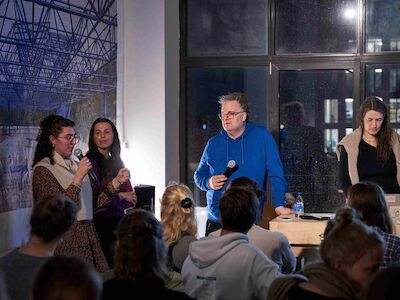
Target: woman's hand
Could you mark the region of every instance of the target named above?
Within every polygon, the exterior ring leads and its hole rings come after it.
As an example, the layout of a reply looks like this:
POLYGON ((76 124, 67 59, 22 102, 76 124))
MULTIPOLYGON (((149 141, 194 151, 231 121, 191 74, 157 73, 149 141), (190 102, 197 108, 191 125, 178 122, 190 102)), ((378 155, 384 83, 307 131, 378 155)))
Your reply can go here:
POLYGON ((83 179, 92 167, 90 160, 89 160, 86 156, 79 161, 78 168, 76 172, 73 180, 73 184, 78 186, 80 187, 82 183, 83 179))
POLYGON ((119 170, 117 176, 112 180, 112 184, 115 189, 118 190, 122 184, 123 184, 129 180, 130 178, 130 173, 128 169, 127 168, 123 168, 119 170))
POLYGON ((137 202, 137 196, 135 192, 133 191, 131 192, 120 192, 119 191, 118 196, 120 200, 124 200, 129 202, 133 204, 133 206, 135 206, 137 202))

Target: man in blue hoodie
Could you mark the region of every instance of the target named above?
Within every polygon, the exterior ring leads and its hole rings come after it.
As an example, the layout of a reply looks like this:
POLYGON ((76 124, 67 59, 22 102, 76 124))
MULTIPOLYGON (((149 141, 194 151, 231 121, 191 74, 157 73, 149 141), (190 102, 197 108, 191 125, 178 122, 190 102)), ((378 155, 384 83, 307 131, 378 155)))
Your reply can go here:
MULTIPOLYGON (((276 144, 271 134, 265 127, 249 122, 250 108, 247 102, 247 97, 242 93, 235 92, 218 98, 221 106, 221 112, 219 116, 223 129, 220 133, 209 140, 205 148, 198 167, 194 175, 194 179, 198 187, 207 192, 208 218, 206 232, 207 236, 210 232, 220 229, 218 202, 228 183, 228 178, 223 174, 230 160, 235 160, 238 169, 230 176, 229 180, 242 176, 246 176, 252 179, 265 190, 268 176, 272 186, 272 191, 275 210, 278 215, 291 213, 290 209, 284 207, 286 184, 282 165, 276 144)), ((261 215, 265 203, 260 203, 261 215)))

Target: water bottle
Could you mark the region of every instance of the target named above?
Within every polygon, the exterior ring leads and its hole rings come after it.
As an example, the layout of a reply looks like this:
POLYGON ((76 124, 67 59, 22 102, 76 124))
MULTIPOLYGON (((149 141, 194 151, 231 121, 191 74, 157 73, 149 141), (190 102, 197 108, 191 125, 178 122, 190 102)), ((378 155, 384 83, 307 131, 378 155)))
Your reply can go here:
POLYGON ((295 195, 294 212, 296 218, 299 218, 304 212, 304 204, 301 192, 297 192, 295 195))

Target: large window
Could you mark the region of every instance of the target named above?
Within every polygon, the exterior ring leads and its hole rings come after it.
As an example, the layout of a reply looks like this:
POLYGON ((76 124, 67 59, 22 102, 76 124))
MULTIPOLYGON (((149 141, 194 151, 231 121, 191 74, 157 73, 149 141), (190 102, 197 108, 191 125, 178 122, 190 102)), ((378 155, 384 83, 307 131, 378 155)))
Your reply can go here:
POLYGON ((230 0, 203 0, 201 1, 187 1, 187 48, 189 56, 206 56, 253 55, 262 55, 267 53, 267 24, 268 8, 267 1, 263 0, 248 0, 244 1, 230 0))
MULTIPOLYGON (((194 186, 193 175, 206 142, 213 135, 218 134, 221 127, 216 115, 218 109, 217 98, 226 92, 241 91, 249 95, 255 114, 253 120, 268 127, 278 144, 288 183, 288 198, 292 192, 304 192, 306 211, 333 211, 346 200, 339 187, 337 175, 338 165, 335 150, 337 143, 357 126, 357 115, 361 101, 369 95, 381 96, 390 108, 390 123, 400 133, 400 28, 397 24, 400 16, 400 0, 245 0, 200 1, 182 0, 181 81, 182 121, 185 125, 181 135, 182 159, 182 179, 195 190, 196 199, 204 201, 204 196, 194 186)), ((271 201, 271 194, 268 189, 267 199, 271 201)))
POLYGON ((331 0, 327 1, 315 0, 280 0, 275 2, 276 22, 276 54, 305 53, 357 53, 357 19, 358 13, 357 0, 331 0))
POLYGON ((279 136, 281 157, 288 186, 288 193, 292 195, 296 192, 302 192, 306 203, 305 212, 330 211, 343 204, 344 200, 342 193, 338 191, 337 172, 337 161, 335 153, 335 148, 339 138, 339 132, 344 135, 346 129, 352 127, 352 110, 348 111, 346 106, 353 97, 353 70, 292 70, 279 72, 279 97, 280 117, 279 136))
POLYGON ((395 0, 371 0, 366 2, 366 48, 367 52, 391 52, 400 51, 400 29, 399 22, 400 16, 399 1, 395 0))

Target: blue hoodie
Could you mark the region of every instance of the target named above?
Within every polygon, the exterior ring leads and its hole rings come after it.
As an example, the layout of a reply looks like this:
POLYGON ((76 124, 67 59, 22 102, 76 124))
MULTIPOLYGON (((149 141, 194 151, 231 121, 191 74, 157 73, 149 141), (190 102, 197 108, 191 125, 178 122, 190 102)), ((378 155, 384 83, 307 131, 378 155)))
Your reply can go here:
MULTIPOLYGON (((222 130, 219 135, 212 137, 208 142, 205 148, 198 167, 194 175, 194 179, 198 187, 207 193, 208 219, 219 224, 219 210, 218 205, 221 195, 224 191, 231 180, 242 176, 246 176, 257 182, 257 186, 265 190, 268 176, 271 182, 272 188, 273 199, 275 207, 284 205, 286 186, 283 169, 278 150, 275 142, 269 131, 264 127, 248 121, 244 132, 241 136, 235 139, 230 138, 226 131, 222 130), (238 170, 233 173, 225 184, 221 190, 212 190, 207 181, 213 176, 223 174, 229 160, 235 160, 238 165, 238 170)), ((264 202, 260 202, 260 208, 262 213, 264 202)))

